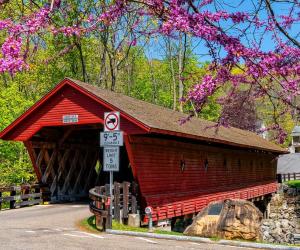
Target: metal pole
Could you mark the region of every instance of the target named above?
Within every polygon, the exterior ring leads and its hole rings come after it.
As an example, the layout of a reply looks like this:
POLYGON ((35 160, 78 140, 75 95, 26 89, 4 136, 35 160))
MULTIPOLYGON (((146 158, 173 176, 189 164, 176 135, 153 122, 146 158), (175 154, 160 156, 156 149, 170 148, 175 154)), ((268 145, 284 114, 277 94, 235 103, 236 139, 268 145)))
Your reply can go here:
POLYGON ((113 185, 112 187, 113 183, 113 171, 110 171, 110 215, 112 220, 113 215, 112 211, 113 201, 113 185))
POLYGON ((149 214, 148 215, 149 222, 148 227, 148 232, 152 233, 153 231, 153 225, 152 214, 151 213, 149 214))

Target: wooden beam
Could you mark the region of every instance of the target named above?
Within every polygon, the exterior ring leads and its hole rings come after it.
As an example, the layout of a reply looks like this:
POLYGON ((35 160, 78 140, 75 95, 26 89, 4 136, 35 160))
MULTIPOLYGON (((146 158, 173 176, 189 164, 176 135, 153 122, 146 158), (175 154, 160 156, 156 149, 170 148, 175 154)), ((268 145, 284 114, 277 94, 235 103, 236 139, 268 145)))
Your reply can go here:
POLYGON ((72 176, 72 175, 76 174, 74 170, 78 161, 79 156, 80 154, 79 150, 76 150, 74 155, 73 158, 70 168, 66 177, 64 183, 63 187, 61 191, 63 193, 65 193, 71 185, 70 181, 72 176))
POLYGON ((66 161, 67 161, 71 152, 71 150, 69 149, 64 151, 63 156, 61 156, 60 152, 58 155, 59 159, 58 157, 59 167, 57 173, 58 173, 57 177, 57 181, 60 181, 62 176, 64 176, 64 173, 66 161))
MULTIPOLYGON (((91 149, 100 148, 100 146, 98 145, 91 145, 76 143, 63 143, 63 144, 59 146, 59 149, 65 150, 70 149, 91 149)), ((42 148, 47 149, 54 149, 58 146, 57 143, 51 142, 47 142, 36 141, 32 142, 32 148, 38 148, 38 149, 42 148)))
MULTIPOLYGON (((57 172, 57 174, 54 179, 50 189, 52 193, 52 189, 56 188, 57 183, 59 183, 62 177, 63 176, 64 176, 65 165, 68 158, 71 152, 70 148, 69 150, 68 148, 65 152, 64 150, 63 157, 59 152, 58 155, 58 160, 59 166, 57 172)), ((62 191, 58 190, 59 193, 62 193, 60 192, 62 191)), ((58 188, 60 188, 59 186, 58 188)))
POLYGON ((91 178, 93 175, 93 171, 95 171, 95 165, 99 157, 99 153, 100 152, 96 151, 91 165, 89 166, 91 167, 87 178, 86 181, 84 188, 85 193, 86 192, 89 190, 87 190, 89 186, 91 179, 91 178))
POLYGON ((39 153, 36 159, 36 165, 39 166, 40 170, 41 168, 41 164, 44 157, 45 151, 45 149, 43 148, 41 148, 39 153))
POLYGON ((55 177, 55 173, 53 168, 55 161, 57 157, 57 149, 55 149, 52 154, 50 159, 47 164, 47 166, 44 172, 42 179, 42 183, 47 183, 47 180, 50 174, 51 173, 53 180, 55 177))
MULTIPOLYGON (((86 149, 84 159, 82 156, 79 162, 80 166, 80 169, 74 185, 73 192, 73 194, 75 194, 79 188, 79 186, 82 188, 80 181, 81 181, 83 173, 85 173, 85 169, 86 170, 88 165, 87 162, 89 158, 88 158, 90 154, 90 151, 86 149)), ((85 190, 80 190, 83 191, 85 190)))
POLYGON ((128 182, 124 182, 122 183, 123 187, 123 218, 128 218, 129 208, 129 191, 130 183, 128 182))
POLYGON ((24 144, 27 150, 29 155, 34 169, 37 176, 38 181, 41 181, 42 174, 39 165, 36 164, 36 160, 37 158, 36 154, 32 145, 32 142, 28 141, 25 141, 24 144))
POLYGON ((62 146, 62 145, 65 141, 70 135, 74 130, 74 127, 71 127, 65 131, 61 139, 59 140, 58 145, 59 147, 62 146))

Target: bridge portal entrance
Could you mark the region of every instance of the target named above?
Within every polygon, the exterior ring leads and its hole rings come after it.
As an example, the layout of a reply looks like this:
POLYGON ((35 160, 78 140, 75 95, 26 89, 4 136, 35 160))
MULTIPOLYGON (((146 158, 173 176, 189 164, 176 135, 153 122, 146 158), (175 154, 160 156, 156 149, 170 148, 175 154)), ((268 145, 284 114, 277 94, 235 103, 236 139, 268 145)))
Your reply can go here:
MULTIPOLYGON (((31 158, 35 164, 35 169, 38 174, 38 178, 42 184, 47 184, 51 195, 52 200, 76 200, 88 197, 89 188, 109 183, 109 173, 103 171, 102 165, 103 161, 103 150, 100 146, 100 131, 103 131, 103 125, 79 125, 44 127, 35 134, 27 144, 31 158)), ((133 178, 125 146, 121 147, 120 158, 120 172, 115 173, 114 180, 119 182, 126 181, 133 182, 133 178)))

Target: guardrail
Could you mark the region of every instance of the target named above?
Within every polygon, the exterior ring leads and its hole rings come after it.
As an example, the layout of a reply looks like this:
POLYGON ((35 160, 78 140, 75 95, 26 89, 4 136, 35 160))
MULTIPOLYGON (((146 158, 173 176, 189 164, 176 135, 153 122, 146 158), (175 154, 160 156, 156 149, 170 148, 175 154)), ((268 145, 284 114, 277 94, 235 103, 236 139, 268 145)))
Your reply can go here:
POLYGON ((24 184, 20 186, 0 187, 0 211, 4 208, 14 209, 15 208, 22 207, 39 204, 43 202, 44 197, 45 199, 45 193, 41 190, 47 186, 36 184, 32 185, 26 184, 24 184))
POLYGON ((279 183, 280 183, 292 180, 300 180, 300 173, 289 173, 285 174, 277 174, 277 179, 279 183))
POLYGON ((110 200, 109 185, 100 186, 90 189, 89 196, 91 200, 90 205, 90 211, 95 215, 96 221, 95 221, 97 229, 103 230, 111 228, 111 223, 112 217, 117 221, 122 223, 126 223, 128 218, 129 213, 137 214, 137 184, 135 183, 124 182, 122 183, 114 182, 113 189, 113 201, 110 200), (111 216, 109 212, 111 204, 113 207, 111 216))
POLYGON ((111 217, 109 213, 110 200, 109 193, 107 194, 103 194, 103 187, 96 187, 91 189, 90 188, 89 194, 90 200, 91 198, 90 206, 90 210, 95 216, 95 220, 96 227, 103 231, 107 228, 110 228, 111 222, 111 217))

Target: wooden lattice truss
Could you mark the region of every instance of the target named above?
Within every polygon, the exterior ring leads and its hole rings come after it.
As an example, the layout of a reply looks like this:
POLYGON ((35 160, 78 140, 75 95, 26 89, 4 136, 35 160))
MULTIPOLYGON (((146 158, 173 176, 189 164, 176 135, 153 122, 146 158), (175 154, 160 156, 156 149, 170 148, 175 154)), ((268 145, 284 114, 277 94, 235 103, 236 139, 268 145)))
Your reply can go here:
POLYGON ((48 184, 52 197, 56 197, 58 199, 72 199, 87 196, 89 188, 95 186, 98 181, 100 175, 97 172, 95 168, 96 164, 99 159, 99 153, 100 149, 92 146, 75 144, 64 144, 36 142, 28 142, 26 146, 34 163, 34 166, 38 177, 41 183, 48 184))

